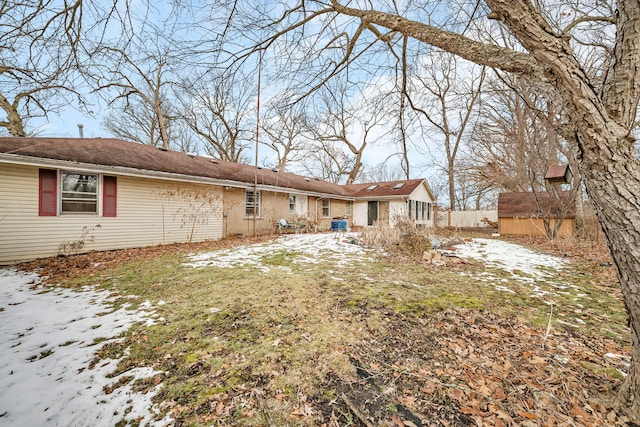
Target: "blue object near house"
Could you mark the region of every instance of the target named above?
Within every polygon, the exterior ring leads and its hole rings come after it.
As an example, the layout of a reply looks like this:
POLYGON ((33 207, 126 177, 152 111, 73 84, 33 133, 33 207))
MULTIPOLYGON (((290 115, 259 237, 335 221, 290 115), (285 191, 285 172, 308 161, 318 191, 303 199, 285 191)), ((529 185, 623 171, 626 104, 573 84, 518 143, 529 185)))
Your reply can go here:
POLYGON ((346 231, 347 224, 347 220, 332 220, 331 223, 331 231, 346 231))

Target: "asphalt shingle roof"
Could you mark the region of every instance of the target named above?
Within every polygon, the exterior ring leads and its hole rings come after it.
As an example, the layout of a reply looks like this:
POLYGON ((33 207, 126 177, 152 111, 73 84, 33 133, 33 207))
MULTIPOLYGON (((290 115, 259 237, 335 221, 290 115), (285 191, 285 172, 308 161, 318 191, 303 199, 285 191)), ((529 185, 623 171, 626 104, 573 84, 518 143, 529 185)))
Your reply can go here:
POLYGON ((0 137, 0 154, 22 156, 106 167, 130 168, 140 172, 159 172, 184 176, 208 178, 243 184, 252 185, 257 177, 257 185, 276 187, 329 195, 367 199, 385 198, 409 195, 425 180, 421 179, 401 180, 387 182, 341 185, 286 172, 281 172, 249 165, 223 161, 217 159, 164 150, 151 146, 110 138, 54 138, 40 137, 34 138, 0 137))

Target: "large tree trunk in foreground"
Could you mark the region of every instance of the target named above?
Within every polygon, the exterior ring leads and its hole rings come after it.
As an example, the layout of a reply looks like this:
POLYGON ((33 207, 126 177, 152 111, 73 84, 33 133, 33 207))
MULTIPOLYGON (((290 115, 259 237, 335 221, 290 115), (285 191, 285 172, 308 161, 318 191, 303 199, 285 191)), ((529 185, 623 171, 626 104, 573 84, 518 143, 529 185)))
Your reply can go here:
POLYGON ((637 421, 640 417, 640 198, 640 166, 632 149, 627 147, 626 135, 622 137, 623 141, 618 140, 618 150, 612 151, 611 140, 600 134, 599 141, 588 141, 597 143, 603 151, 598 157, 595 150, 584 152, 579 166, 591 201, 604 232, 616 267, 629 317, 629 325, 631 330, 632 360, 627 377, 619 394, 620 403, 629 409, 630 415, 637 421), (608 161, 602 161, 607 153, 608 161))

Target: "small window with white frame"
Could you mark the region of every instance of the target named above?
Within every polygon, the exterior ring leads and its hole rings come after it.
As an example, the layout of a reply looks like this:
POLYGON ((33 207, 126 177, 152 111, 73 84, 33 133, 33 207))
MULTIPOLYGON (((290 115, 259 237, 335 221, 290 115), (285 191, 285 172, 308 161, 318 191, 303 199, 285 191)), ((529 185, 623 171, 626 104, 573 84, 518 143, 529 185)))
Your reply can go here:
POLYGON ((326 218, 330 217, 330 199, 323 199, 322 202, 322 215, 325 219, 326 218))
POLYGON ((245 189, 245 216, 249 217, 253 217, 255 212, 255 217, 260 217, 260 192, 259 190, 255 192, 255 198, 254 195, 254 190, 250 189, 245 189))
POLYGON ((289 197, 289 213, 291 214, 295 214, 296 212, 296 196, 292 194, 290 194, 289 197))
POLYGON ((98 213, 98 175, 94 174, 61 171, 61 213, 98 213))

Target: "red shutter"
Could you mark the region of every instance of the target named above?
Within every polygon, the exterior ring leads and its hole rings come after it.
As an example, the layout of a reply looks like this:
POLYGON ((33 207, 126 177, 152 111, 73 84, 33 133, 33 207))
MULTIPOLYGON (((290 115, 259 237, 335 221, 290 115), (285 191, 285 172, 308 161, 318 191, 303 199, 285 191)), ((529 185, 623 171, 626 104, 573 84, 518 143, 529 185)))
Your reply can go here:
POLYGON ((116 217, 117 207, 117 181, 116 177, 110 176, 103 176, 103 217, 116 217))
POLYGON ((39 216, 57 216, 57 170, 39 169, 39 216))

